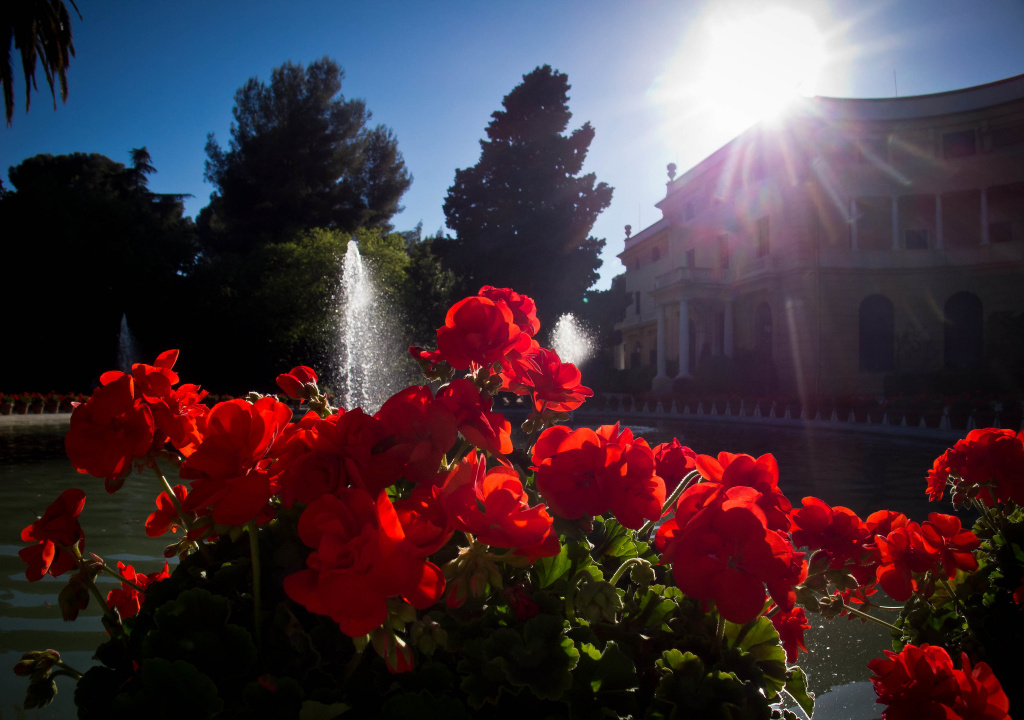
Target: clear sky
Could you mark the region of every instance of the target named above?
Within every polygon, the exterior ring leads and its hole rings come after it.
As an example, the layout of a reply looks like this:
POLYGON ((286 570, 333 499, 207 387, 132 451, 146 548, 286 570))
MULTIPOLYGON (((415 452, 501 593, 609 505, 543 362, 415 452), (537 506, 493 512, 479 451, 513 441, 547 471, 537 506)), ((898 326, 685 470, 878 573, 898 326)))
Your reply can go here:
POLYGON ((661 217, 654 204, 664 196, 665 166, 674 161, 683 172, 742 130, 780 90, 773 84, 813 64, 797 54, 778 72, 779 53, 805 42, 789 30, 815 28, 823 55, 816 83, 804 78, 804 93, 846 97, 885 97, 933 93, 986 83, 1024 73, 1024 2, 1017 0, 783 0, 777 3, 703 0, 475 0, 471 2, 296 0, 287 3, 258 0, 77 0, 84 19, 73 18, 75 53, 68 75, 70 98, 54 112, 41 70, 30 113, 24 113, 23 86, 15 86, 19 105, 11 128, 0 128, 0 168, 6 169, 38 153, 98 152, 127 164, 129 149, 147 145, 157 171, 149 185, 155 192, 190 193, 186 212, 194 216, 208 201, 212 187, 203 181, 205 135, 212 132, 227 146, 234 93, 250 76, 268 80, 272 68, 288 60, 303 64, 328 54, 345 68, 344 95, 365 99, 375 121, 392 127, 414 180, 394 224, 401 231, 421 223, 428 234, 444 226, 442 203, 457 169, 476 164, 485 126, 503 98, 533 68, 546 63, 569 75, 572 129, 589 120, 597 131, 585 169, 615 188, 612 204, 599 218, 593 234, 607 239, 600 288, 623 269, 615 256, 623 247, 623 226, 631 223, 634 232, 661 217))

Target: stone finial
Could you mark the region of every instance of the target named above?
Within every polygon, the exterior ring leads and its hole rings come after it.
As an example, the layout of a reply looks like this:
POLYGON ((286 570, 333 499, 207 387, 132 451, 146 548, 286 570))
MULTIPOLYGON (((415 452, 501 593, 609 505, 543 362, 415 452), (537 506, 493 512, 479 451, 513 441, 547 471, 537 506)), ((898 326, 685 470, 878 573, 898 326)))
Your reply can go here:
POLYGON ((677 165, 674 163, 669 163, 667 166, 667 173, 670 181, 673 181, 676 175, 677 165))
POLYGON ((628 239, 631 235, 631 225, 627 224, 624 229, 625 233, 625 237, 628 239))

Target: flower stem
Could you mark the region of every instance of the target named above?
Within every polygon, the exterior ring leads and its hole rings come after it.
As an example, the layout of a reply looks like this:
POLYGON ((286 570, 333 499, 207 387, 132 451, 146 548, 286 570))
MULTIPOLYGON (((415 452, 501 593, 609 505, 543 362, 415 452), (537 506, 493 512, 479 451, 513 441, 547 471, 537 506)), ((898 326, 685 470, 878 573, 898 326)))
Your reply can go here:
POLYGON ((901 632, 901 630, 895 626, 876 617, 855 608, 845 603, 844 600, 843 607, 852 614, 867 620, 870 620, 897 632, 901 632))
POLYGON ((66 674, 77 682, 82 679, 82 673, 61 660, 57 660, 55 665, 61 668, 66 674))
MULTIPOLYGON (((688 473, 668 497, 663 507, 661 517, 664 517, 672 506, 689 486, 693 480, 699 477, 699 473, 696 469, 688 473)), ((638 537, 642 537, 649 532, 654 527, 655 521, 649 521, 642 526, 638 532, 638 537)))
POLYGON ((609 581, 612 586, 616 585, 619 580, 629 567, 644 562, 642 558, 636 557, 626 559, 620 566, 619 566, 609 581))
POLYGON ((261 599, 261 583, 260 558, 258 537, 255 519, 251 519, 247 526, 250 543, 253 589, 254 613, 254 625, 257 648, 261 647, 262 632, 261 625, 262 606, 261 599))
POLYGON ((101 567, 101 570, 111 575, 116 578, 121 582, 140 592, 145 592, 145 589, 134 582, 129 580, 122 574, 118 571, 111 568, 104 563, 101 567))
POLYGON ((186 533, 191 529, 182 506, 172 487, 167 480, 161 471, 155 458, 154 458, 152 466, 155 473, 162 484, 179 517, 180 522, 186 533))

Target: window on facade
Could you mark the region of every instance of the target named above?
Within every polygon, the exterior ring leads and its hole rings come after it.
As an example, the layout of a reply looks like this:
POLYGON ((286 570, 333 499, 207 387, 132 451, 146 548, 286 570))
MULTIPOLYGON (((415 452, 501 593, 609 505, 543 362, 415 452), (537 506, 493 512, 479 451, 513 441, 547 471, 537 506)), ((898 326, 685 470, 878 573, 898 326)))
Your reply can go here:
POLYGON ((892 302, 883 295, 873 295, 866 298, 861 304, 859 312, 859 350, 860 370, 866 372, 883 372, 893 369, 894 351, 894 312, 892 302))
POLYGON ((660 260, 661 256, 660 248, 656 247, 652 249, 652 262, 656 262, 660 260))
POLYGON ((638 271, 640 268, 640 260, 638 256, 634 261, 634 263, 633 267, 634 271, 638 271))
POLYGON ((692 269, 696 267, 696 254, 695 249, 691 249, 686 252, 686 259, 687 267, 692 269))
POLYGON ((1013 240, 1012 223, 1009 221, 994 222, 989 224, 989 238, 991 243, 1009 242, 1013 240))
POLYGON ((770 229, 769 216, 758 219, 757 224, 755 246, 755 257, 763 257, 770 254, 770 229))
POLYGON ((943 154, 946 159, 964 157, 974 155, 977 153, 975 131, 972 129, 961 131, 943 134, 943 154))
POLYGON ((684 220, 689 221, 694 219, 696 212, 694 203, 691 201, 687 202, 684 210, 684 220))
POLYGON ((635 307, 635 311, 637 315, 641 315, 641 297, 640 292, 635 292, 634 295, 635 296, 634 303, 635 307))
POLYGON ((728 235, 724 234, 718 237, 719 266, 723 269, 729 268, 730 257, 728 239, 728 235))
POLYGON ((630 359, 630 367, 634 369, 641 367, 642 353, 642 348, 641 343, 637 341, 631 354, 630 359))
POLYGON ((944 309, 945 330, 944 335, 944 355, 946 370, 969 370, 981 367, 983 360, 983 309, 981 300, 971 292, 959 292, 950 297, 945 304, 944 309))
POLYGON ((904 232, 904 247, 908 250, 915 250, 928 249, 928 229, 906 229, 904 232))

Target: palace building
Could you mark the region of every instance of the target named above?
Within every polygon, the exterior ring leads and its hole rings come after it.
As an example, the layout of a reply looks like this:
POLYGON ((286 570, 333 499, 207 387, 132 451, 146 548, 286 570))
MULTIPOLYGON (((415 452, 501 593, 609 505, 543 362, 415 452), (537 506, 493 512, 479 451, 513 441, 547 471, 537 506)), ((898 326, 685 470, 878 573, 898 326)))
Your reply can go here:
POLYGON ((973 369, 984 363, 993 318, 1024 313, 1024 79, 1023 75, 990 84, 933 95, 879 99, 803 98, 776 122, 757 124, 677 178, 670 164, 666 195, 658 204, 662 219, 626 238, 621 258, 629 300, 616 357, 618 367, 654 366, 654 390, 667 391, 675 378, 691 377, 700 364, 743 353, 773 364, 782 392, 879 394, 886 373, 973 369))

